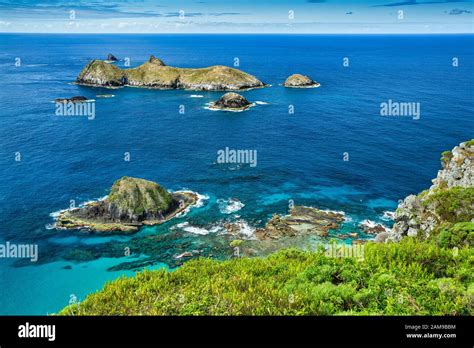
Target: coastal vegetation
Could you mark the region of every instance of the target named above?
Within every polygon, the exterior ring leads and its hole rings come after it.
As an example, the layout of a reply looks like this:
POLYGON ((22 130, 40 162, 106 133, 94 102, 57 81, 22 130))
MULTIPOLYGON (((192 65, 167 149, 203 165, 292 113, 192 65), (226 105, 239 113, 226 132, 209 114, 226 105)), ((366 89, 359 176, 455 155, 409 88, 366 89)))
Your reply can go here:
POLYGON ((328 257, 323 250, 313 252, 294 249, 281 250, 265 258, 236 258, 226 261, 218 261, 202 258, 189 261, 173 272, 163 270, 138 272, 132 279, 123 277, 107 284, 101 291, 90 295, 81 303, 72 305, 62 310, 60 315, 472 315, 474 300, 473 266, 474 258, 473 249, 461 243, 456 249, 441 247, 434 241, 421 241, 411 238, 406 238, 398 243, 369 243, 365 245, 363 258, 328 257))
MULTIPOLYGON (((450 155, 443 153, 442 168, 433 182, 433 186, 417 195, 411 195, 401 202, 394 215, 395 222, 392 230, 380 232, 372 242, 358 244, 358 255, 347 255, 336 251, 347 247, 340 244, 320 244, 317 250, 282 249, 266 257, 243 257, 247 243, 237 238, 228 247, 240 249, 231 259, 222 261, 205 258, 192 259, 175 271, 160 270, 139 272, 132 278, 123 277, 106 284, 102 290, 88 296, 83 302, 70 305, 61 311, 60 315, 474 315, 474 141, 468 141, 454 148, 450 155), (337 249, 327 254, 331 247, 337 249)), ((122 221, 168 212, 175 201, 174 196, 155 183, 140 179, 124 177, 115 183, 108 198, 109 211, 118 211, 122 221)), ((326 235, 329 229, 336 229, 345 217, 342 213, 322 211, 311 207, 296 206, 285 216, 274 215, 264 228, 254 232, 258 240, 273 241, 303 233, 326 235)))
POLYGON ((442 169, 438 173, 437 177, 433 181, 433 185, 428 189, 423 191, 417 195, 409 195, 398 207, 395 213, 391 239, 398 240, 406 236, 419 236, 423 238, 429 238, 434 235, 438 235, 442 230, 444 237, 452 229, 457 231, 460 227, 474 222, 474 141, 470 140, 462 143, 451 150, 443 152, 441 158, 442 169))

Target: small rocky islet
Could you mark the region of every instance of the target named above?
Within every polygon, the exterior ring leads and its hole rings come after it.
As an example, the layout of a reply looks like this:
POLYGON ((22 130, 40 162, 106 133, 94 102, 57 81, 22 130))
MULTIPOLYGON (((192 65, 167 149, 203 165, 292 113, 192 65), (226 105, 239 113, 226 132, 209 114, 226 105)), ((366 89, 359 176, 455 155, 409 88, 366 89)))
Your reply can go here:
POLYGON ((228 92, 222 96, 216 101, 211 103, 209 108, 214 110, 235 111, 243 111, 255 105, 253 103, 249 102, 246 98, 241 95, 234 92, 228 92))
POLYGON ((155 182, 137 178, 123 177, 114 183, 109 194, 105 199, 88 203, 81 207, 62 211, 59 215, 56 222, 56 228, 75 229, 85 228, 97 232, 134 232, 144 225, 153 225, 160 224, 169 220, 198 202, 197 194, 187 191, 169 192, 155 182))
POLYGON ((294 74, 290 76, 289 76, 284 83, 284 87, 291 88, 311 88, 320 87, 320 83, 316 82, 309 77, 304 75, 298 74, 294 74))
POLYGON ((78 103, 87 102, 89 99, 83 96, 72 96, 74 97, 66 98, 56 98, 54 101, 58 103, 70 103, 68 102, 74 103, 78 103))
POLYGON ((117 62, 118 60, 113 54, 109 53, 107 56, 107 57, 106 61, 113 62, 117 62))

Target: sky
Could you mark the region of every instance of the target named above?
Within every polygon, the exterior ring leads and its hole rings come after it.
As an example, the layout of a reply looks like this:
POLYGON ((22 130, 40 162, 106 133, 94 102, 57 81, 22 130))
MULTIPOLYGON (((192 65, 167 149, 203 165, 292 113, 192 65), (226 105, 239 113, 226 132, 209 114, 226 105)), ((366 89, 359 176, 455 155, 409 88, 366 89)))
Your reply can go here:
POLYGON ((67 33, 260 33, 369 34, 401 33, 406 34, 433 33, 473 33, 474 21, 474 0, 361 0, 357 1, 329 0, 166 0, 103 0, 81 1, 54 0, 48 1, 20 0, 0 0, 0 32, 67 33))

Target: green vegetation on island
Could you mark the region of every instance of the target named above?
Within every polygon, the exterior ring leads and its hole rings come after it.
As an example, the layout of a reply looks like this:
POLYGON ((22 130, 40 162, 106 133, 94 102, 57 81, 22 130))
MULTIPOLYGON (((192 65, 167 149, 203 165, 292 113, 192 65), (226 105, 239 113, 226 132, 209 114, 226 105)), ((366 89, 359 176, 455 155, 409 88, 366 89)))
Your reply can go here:
POLYGON ((148 62, 134 68, 122 69, 114 65, 101 60, 93 60, 85 66, 76 79, 77 83, 85 85, 109 87, 116 87, 129 86, 162 89, 216 90, 242 90, 254 88, 264 87, 265 84, 253 76, 237 69, 224 66, 214 66, 202 68, 180 68, 167 66, 158 58, 151 56, 148 62))
POLYGON ((143 225, 151 225, 163 223, 196 203, 198 198, 194 192, 182 191, 170 193, 156 183, 143 179, 127 177, 122 177, 113 184, 110 194, 103 200, 88 203, 83 207, 62 211, 56 222, 56 227, 72 229, 79 228, 85 228, 95 231, 112 231, 133 232, 143 225))
POLYGON ((313 88, 318 87, 321 85, 319 83, 314 81, 309 77, 304 75, 298 74, 294 74, 290 76, 289 76, 284 83, 284 87, 293 88, 313 88))

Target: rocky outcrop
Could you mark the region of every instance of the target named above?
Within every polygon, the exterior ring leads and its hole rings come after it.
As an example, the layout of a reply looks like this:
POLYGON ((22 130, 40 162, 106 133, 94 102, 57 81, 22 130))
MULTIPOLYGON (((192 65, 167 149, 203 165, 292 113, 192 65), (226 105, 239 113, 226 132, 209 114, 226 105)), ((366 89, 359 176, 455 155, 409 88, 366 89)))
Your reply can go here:
POLYGON ((85 66, 76 79, 76 83, 93 86, 114 87, 119 87, 124 86, 126 82, 126 78, 124 72, 119 68, 113 64, 108 64, 101 60, 93 60, 85 66))
POLYGON ((143 179, 124 177, 114 183, 110 193, 106 199, 86 204, 84 207, 63 211, 59 216, 56 223, 57 228, 85 228, 96 231, 122 231, 126 232, 135 231, 141 226, 158 224, 168 220, 197 202, 197 195, 188 191, 170 193, 156 183, 143 179))
POLYGON ((442 167, 436 178, 432 180, 433 184, 429 189, 417 195, 409 195, 399 205, 395 213, 391 239, 398 240, 404 236, 416 236, 424 238, 428 237, 433 233, 438 233, 441 229, 448 230, 458 224, 474 222, 474 139, 455 147, 452 151, 444 152, 441 159, 442 167))
POLYGON ((55 102, 63 103, 67 103, 71 102, 73 103, 84 102, 88 100, 86 97, 82 96, 73 96, 75 97, 67 98, 59 98, 55 99, 55 102))
POLYGON ((118 61, 118 60, 113 54, 109 53, 107 56, 107 61, 114 62, 118 61))
POLYGON ((303 234, 315 234, 319 236, 327 236, 330 229, 335 229, 339 228, 339 224, 344 221, 344 215, 340 213, 320 210, 315 208, 302 206, 295 206, 290 210, 290 214, 285 216, 275 215, 270 219, 264 228, 259 228, 254 232, 258 240, 270 240, 279 239, 285 237, 291 237, 303 234))
POLYGON ((148 61, 150 63, 155 64, 161 66, 165 66, 165 64, 161 59, 157 58, 153 55, 151 55, 148 61))
POLYGON ((94 60, 86 65, 75 81, 79 84, 92 86, 115 87, 129 86, 160 89, 178 89, 201 90, 244 90, 254 88, 264 87, 265 84, 253 76, 242 71, 224 66, 213 66, 205 68, 180 68, 167 66, 160 60, 152 56, 149 61, 137 67, 128 69, 121 69, 113 65, 100 60, 94 60))
POLYGON ((364 220, 358 225, 362 229, 364 233, 369 234, 374 234, 376 235, 383 232, 388 232, 389 230, 388 228, 383 225, 379 223, 376 223, 370 220, 364 220))
POLYGON ((242 111, 247 109, 253 105, 245 98, 239 94, 233 92, 229 92, 220 97, 220 99, 215 102, 211 104, 210 108, 215 109, 234 111, 242 111))
POLYGON ((284 84, 285 87, 294 88, 310 88, 319 87, 320 85, 319 83, 314 81, 310 78, 307 76, 299 74, 293 74, 287 78, 284 84))

